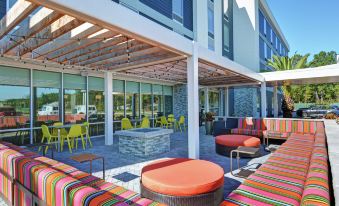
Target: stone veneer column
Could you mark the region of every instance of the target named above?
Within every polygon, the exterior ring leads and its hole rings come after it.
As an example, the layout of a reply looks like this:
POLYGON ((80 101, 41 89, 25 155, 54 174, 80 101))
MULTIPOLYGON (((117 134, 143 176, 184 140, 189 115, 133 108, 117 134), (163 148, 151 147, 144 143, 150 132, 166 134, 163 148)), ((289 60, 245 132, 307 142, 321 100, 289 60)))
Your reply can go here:
POLYGON ((247 87, 249 88, 234 88, 234 115, 237 117, 247 117, 245 116, 252 117, 256 117, 258 116, 257 107, 257 88, 251 87, 247 87))
POLYGON ((179 84, 174 86, 174 90, 173 99, 174 97, 173 104, 173 109, 174 109, 173 113, 175 117, 175 118, 179 118, 179 116, 184 115, 186 118, 186 124, 187 122, 187 117, 188 113, 187 106, 187 85, 185 84, 179 84))

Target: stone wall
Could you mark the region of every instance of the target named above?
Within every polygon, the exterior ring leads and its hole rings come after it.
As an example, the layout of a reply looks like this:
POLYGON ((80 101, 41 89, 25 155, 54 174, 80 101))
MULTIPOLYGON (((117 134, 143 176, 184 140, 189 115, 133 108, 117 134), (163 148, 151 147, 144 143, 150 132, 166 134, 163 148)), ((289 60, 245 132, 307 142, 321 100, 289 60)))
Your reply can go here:
POLYGON ((174 97, 173 105, 174 103, 173 107, 174 111, 173 112, 176 119, 177 117, 177 119, 182 115, 184 115, 186 118, 186 123, 187 121, 188 114, 187 103, 187 85, 185 84, 179 84, 174 86, 174 90, 173 99, 174 97))
POLYGON ((234 116, 239 117, 257 117, 261 114, 257 111, 257 101, 258 95, 257 88, 235 88, 234 91, 234 116))

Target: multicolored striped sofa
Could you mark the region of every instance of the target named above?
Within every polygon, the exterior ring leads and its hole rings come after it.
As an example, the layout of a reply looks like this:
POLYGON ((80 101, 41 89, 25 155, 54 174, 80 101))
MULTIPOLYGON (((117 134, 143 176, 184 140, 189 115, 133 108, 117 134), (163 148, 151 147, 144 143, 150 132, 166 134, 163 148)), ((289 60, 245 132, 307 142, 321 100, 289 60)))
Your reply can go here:
POLYGON ((232 134, 252 135, 253 136, 261 137, 265 136, 269 132, 279 133, 281 137, 285 138, 289 137, 293 133, 306 134, 304 133, 314 134, 316 133, 317 125, 318 120, 311 120, 289 119, 279 119, 271 118, 257 119, 249 117, 245 118, 238 118, 238 127, 230 130, 232 134))
POLYGON ((245 118, 238 118, 238 127, 236 128, 231 129, 231 133, 234 134, 249 135, 253 136, 262 137, 263 135, 263 131, 266 130, 266 126, 264 121, 261 119, 256 119, 249 117, 245 118))
POLYGON ((130 205, 139 206, 160 206, 161 204, 145 198, 141 198, 137 193, 107 182, 99 178, 90 175, 66 164, 44 157, 30 151, 5 142, 0 142, 0 181, 2 184, 0 187, 0 193, 10 204, 14 201, 16 205, 30 206, 37 202, 38 205, 69 206, 87 205, 94 206, 107 205, 126 206, 130 205))
POLYGON ((316 134, 299 134, 293 133, 284 144, 281 145, 277 151, 273 153, 270 157, 255 173, 250 176, 234 191, 233 191, 220 206, 247 205, 308 205, 327 206, 331 204, 330 200, 329 185, 329 174, 328 157, 326 145, 326 140, 323 123, 318 121, 316 134))

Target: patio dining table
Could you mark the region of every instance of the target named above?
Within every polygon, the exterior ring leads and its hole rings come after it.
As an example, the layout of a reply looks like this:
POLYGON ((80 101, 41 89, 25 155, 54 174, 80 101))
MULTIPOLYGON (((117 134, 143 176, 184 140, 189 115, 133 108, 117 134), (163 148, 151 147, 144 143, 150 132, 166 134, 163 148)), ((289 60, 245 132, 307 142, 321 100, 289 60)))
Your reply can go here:
POLYGON ((75 124, 66 124, 68 125, 53 126, 48 127, 50 128, 54 128, 58 130, 58 137, 57 148, 57 152, 61 152, 61 129, 68 129, 73 125, 75 124))

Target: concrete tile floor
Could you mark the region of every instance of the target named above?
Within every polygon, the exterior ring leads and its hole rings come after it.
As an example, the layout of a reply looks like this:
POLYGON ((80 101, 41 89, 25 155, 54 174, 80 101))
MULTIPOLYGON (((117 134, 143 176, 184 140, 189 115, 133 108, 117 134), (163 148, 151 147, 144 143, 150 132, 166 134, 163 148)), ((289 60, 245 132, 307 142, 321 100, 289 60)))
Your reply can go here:
MULTIPOLYGON (((93 148, 89 148, 84 151, 80 146, 77 151, 70 154, 67 147, 65 147, 63 153, 54 152, 54 158, 57 160, 73 166, 81 170, 89 172, 89 163, 80 164, 70 159, 70 156, 83 153, 84 152, 93 153, 105 157, 105 161, 106 181, 111 182, 137 192, 139 192, 139 181, 141 170, 144 166, 155 160, 164 158, 187 157, 188 155, 188 148, 187 133, 177 132, 171 135, 171 151, 167 153, 155 156, 144 158, 137 157, 130 155, 126 155, 118 153, 118 140, 115 138, 113 146, 104 146, 104 138, 96 138, 92 140, 93 148)), ((240 185, 243 179, 234 177, 230 173, 230 159, 215 153, 214 137, 205 135, 203 127, 201 128, 200 135, 200 153, 201 159, 207 160, 215 163, 223 167, 225 174, 224 196, 226 196, 240 185)), ((243 166, 254 163, 262 163, 266 161, 269 156, 270 155, 261 148, 263 156, 259 158, 249 159, 242 158, 240 162, 242 167, 243 166)), ((102 160, 97 160, 93 162, 93 175, 100 177, 102 177, 102 160)), ((0 205, 4 204, 0 199, 0 205)))

